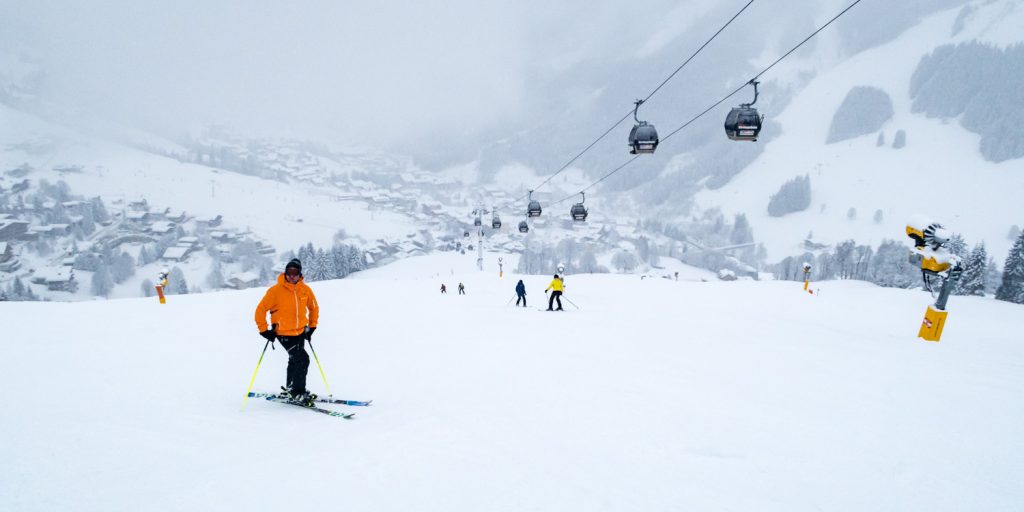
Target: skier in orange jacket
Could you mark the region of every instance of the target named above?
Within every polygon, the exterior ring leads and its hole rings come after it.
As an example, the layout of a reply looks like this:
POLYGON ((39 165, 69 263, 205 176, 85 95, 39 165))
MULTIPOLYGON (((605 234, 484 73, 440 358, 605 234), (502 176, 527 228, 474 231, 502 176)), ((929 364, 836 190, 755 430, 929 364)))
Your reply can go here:
POLYGON ((288 353, 287 376, 286 386, 282 388, 288 398, 310 405, 317 398, 306 390, 306 378, 310 359, 304 348, 304 343, 310 340, 317 326, 319 313, 318 305, 314 293, 303 281, 301 260, 293 259, 287 263, 284 273, 278 276, 277 284, 270 287, 258 305, 255 312, 255 320, 261 336, 272 342, 277 339, 288 353), (268 326, 266 316, 269 311, 272 325, 268 326))

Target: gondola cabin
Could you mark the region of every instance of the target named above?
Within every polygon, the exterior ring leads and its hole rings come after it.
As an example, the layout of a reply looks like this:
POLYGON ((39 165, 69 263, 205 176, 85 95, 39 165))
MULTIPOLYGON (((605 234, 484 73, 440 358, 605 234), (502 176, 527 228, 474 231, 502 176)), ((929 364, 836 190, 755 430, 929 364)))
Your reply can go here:
POLYGON ((498 215, 494 215, 492 219, 492 229, 500 229, 502 225, 502 223, 498 215))
POLYGON ((482 220, 480 216, 479 215, 474 218, 474 226, 476 226, 478 227, 482 225, 482 220))
POLYGON ((529 227, 527 221, 526 222, 525 220, 520 222, 518 226, 519 232, 524 233, 528 233, 529 231, 529 227))
POLYGON ((588 214, 588 210, 585 207, 583 203, 577 203, 572 206, 570 213, 573 221, 578 222, 585 222, 588 214))
POLYGON ((659 141, 658 135, 654 125, 650 124, 645 121, 640 121, 632 128, 629 137, 630 154, 654 154, 659 141))
POLYGON ((724 124, 726 133, 729 139, 739 141, 756 141, 762 126, 763 116, 760 116, 756 108, 745 106, 731 108, 724 124))
POLYGON ((528 217, 538 217, 542 214, 542 209, 539 201, 531 200, 528 205, 528 217))

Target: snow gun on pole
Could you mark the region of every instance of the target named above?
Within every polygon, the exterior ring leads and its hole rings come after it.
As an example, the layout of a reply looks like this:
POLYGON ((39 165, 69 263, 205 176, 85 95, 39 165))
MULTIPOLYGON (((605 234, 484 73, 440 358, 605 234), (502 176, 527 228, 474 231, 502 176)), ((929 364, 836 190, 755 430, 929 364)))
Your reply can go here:
POLYGON ((804 279, 803 290, 809 292, 807 293, 813 294, 813 290, 809 290, 809 281, 812 268, 810 262, 804 262, 802 267, 804 274, 804 279))
POLYGON ((947 318, 946 303, 955 284, 963 270, 960 259, 948 249, 947 244, 951 236, 941 223, 929 221, 927 217, 917 215, 906 225, 906 234, 914 242, 909 259, 911 263, 920 265, 924 286, 936 300, 927 309, 917 337, 934 342, 939 342, 947 318))

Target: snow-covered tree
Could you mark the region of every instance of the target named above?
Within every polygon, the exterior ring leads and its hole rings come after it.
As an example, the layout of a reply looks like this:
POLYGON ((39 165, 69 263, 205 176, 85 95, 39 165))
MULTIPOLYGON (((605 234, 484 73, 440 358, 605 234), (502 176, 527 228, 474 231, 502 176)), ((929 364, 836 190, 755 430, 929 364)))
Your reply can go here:
POLYGON ((735 245, 753 242, 754 239, 752 229, 744 213, 740 213, 735 215, 732 232, 730 234, 730 243, 735 245))
POLYGON ((320 248, 316 252, 314 257, 310 261, 310 268, 308 272, 305 269, 304 263, 304 274, 308 281, 322 281, 337 278, 337 272, 334 266, 334 261, 327 252, 320 248))
POLYGON ((809 175, 801 177, 797 177, 783 184, 777 193, 771 196, 767 208, 768 214, 774 217, 779 217, 791 213, 804 210, 809 207, 811 200, 811 196, 809 180, 809 175))
POLYGON ((139 254, 137 260, 137 265, 141 266, 145 265, 151 262, 153 257, 151 255, 145 244, 140 249, 139 254))
POLYGON ((638 264, 636 256, 632 253, 625 250, 621 250, 614 255, 612 259, 612 264, 622 272, 630 272, 636 268, 638 264))
POLYGON ((1009 240, 1016 240, 1020 236, 1021 232, 1021 228, 1017 225, 1012 225, 1009 231, 1007 236, 1009 240))
POLYGON ((167 292, 171 294, 189 294, 189 289, 183 271, 178 267, 176 266, 171 269, 168 281, 168 288, 167 292))
POLYGON ((847 218, 850 220, 855 220, 857 216, 857 212, 856 208, 852 207, 848 210, 847 214, 847 218))
POLYGON ((153 282, 149 278, 145 278, 141 283, 141 289, 144 297, 148 297, 152 296, 155 292, 155 286, 153 282))
POLYGON ((963 261, 968 255, 967 243, 959 233, 954 233, 950 238, 947 244, 947 249, 963 261))
POLYGON ((206 284, 213 289, 217 289, 224 286, 224 277, 221 263, 219 259, 214 259, 211 265, 210 271, 206 278, 206 284))
POLYGON ((906 144, 906 131, 901 129, 897 131, 894 137, 892 148, 896 149, 902 149, 906 144))
POLYGON ((114 286, 114 282, 110 274, 109 268, 106 262, 101 262, 99 266, 92 275, 90 290, 92 295, 99 296, 108 297, 114 286))
POLYGON ((883 222, 884 216, 882 209, 878 209, 874 214, 873 219, 874 224, 879 224, 883 222))
POLYGON ((955 292, 960 295, 967 295, 984 296, 986 285, 987 267, 988 256, 983 242, 976 245, 964 262, 964 269, 957 284, 955 292))
POLYGON ((123 252, 114 258, 110 265, 110 269, 112 273, 112 277, 115 282, 119 284, 123 282, 135 274, 135 261, 128 252, 123 252))
POLYGON ((1003 268, 1002 281, 996 292, 995 299, 1002 300, 1020 304, 1024 304, 1024 232, 1016 240, 1009 253, 1003 268))

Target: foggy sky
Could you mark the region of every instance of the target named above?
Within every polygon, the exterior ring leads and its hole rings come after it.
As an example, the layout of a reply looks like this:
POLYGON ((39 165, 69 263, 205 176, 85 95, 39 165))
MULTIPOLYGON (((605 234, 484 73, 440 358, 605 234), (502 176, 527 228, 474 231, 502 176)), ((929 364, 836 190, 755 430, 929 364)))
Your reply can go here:
POLYGON ((636 52, 652 14, 630 15, 636 9, 625 5, 592 6, 580 1, 557 3, 506 1, 380 2, 304 1, 34 2, 3 0, 0 43, 30 49, 45 69, 44 94, 46 98, 168 134, 217 121, 255 133, 351 139, 369 145, 389 145, 446 132, 456 138, 516 120, 530 111, 532 80, 596 52, 636 52), (618 37, 630 44, 615 44, 618 37))

